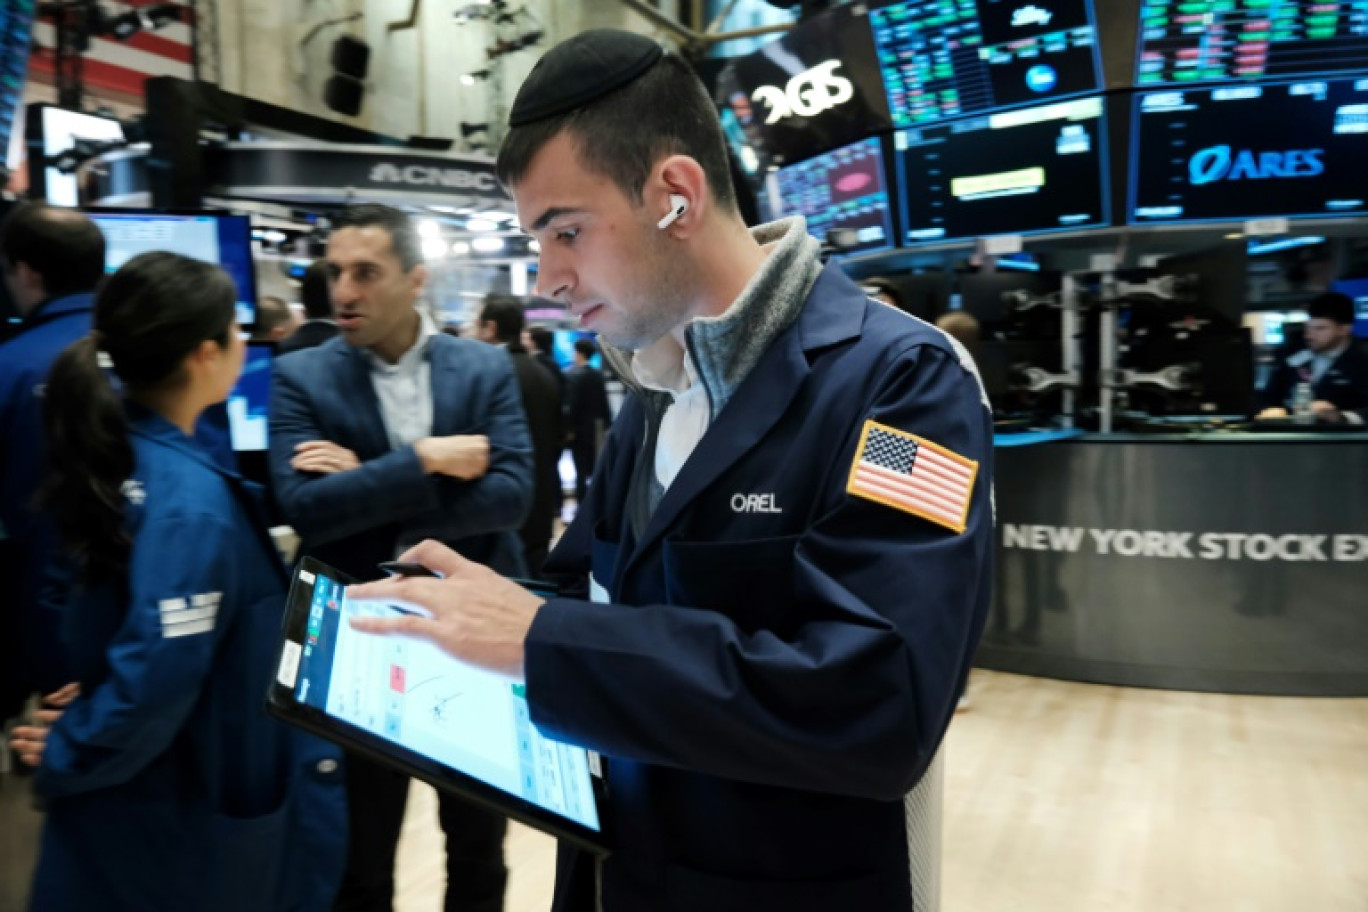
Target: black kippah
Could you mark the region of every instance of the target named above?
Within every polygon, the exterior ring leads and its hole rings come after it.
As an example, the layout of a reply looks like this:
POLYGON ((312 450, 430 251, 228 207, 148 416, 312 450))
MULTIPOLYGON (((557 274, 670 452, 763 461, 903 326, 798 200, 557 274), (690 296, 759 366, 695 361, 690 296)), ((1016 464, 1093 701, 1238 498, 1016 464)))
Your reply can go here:
POLYGON ((574 36, 555 46, 538 61, 517 93, 509 118, 509 127, 516 127, 569 112, 635 80, 642 75, 663 56, 664 50, 658 43, 648 37, 616 29, 594 29, 574 36))

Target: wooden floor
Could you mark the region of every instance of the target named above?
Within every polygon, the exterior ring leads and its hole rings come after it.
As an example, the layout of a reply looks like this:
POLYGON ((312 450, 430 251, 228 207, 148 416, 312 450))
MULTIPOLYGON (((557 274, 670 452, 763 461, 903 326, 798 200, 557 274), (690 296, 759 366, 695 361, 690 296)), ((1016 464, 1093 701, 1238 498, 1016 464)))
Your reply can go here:
MULTIPOLYGON (((1368 700, 1258 698, 1100 687, 975 671, 968 706, 951 727, 947 760, 943 911, 965 912, 1368 912, 1368 700)), ((443 873, 434 799, 427 787, 415 787, 400 853, 398 912, 435 912, 440 909, 443 873)), ((515 824, 506 847, 512 873, 506 912, 543 912, 549 903, 555 847, 550 839, 515 824)))
MULTIPOLYGON (((958 715, 948 737, 943 912, 1364 912, 1368 912, 1368 701, 1257 698, 1099 687, 975 671, 968 710, 958 715)), ((398 912, 437 912, 444 884, 441 847, 431 790, 416 784, 400 850, 398 912)), ((27 781, 0 776, 0 912, 17 912, 22 906, 39 821, 28 808, 27 781)), ((544 912, 552 888, 554 849, 551 839, 515 824, 506 843, 512 874, 505 912, 544 912)))

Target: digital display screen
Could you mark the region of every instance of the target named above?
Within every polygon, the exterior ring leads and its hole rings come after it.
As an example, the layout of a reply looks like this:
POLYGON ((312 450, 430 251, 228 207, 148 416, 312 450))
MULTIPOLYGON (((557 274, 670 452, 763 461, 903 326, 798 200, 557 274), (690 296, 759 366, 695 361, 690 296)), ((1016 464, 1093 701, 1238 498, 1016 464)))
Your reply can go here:
POLYGON ((106 238, 106 272, 113 272, 130 259, 144 252, 167 251, 219 265, 230 275, 237 289, 237 322, 246 329, 254 323, 257 297, 249 217, 224 214, 111 213, 94 210, 88 213, 106 238))
POLYGON ((719 75, 716 99, 727 135, 747 171, 753 172, 775 165, 792 163, 889 129, 892 124, 867 19, 861 5, 843 5, 816 16, 796 26, 755 53, 731 61, 719 75))
POLYGON ((367 634, 351 629, 351 617, 396 617, 401 610, 381 602, 351 600, 340 581, 302 570, 299 581, 312 583, 311 605, 294 693, 297 702, 452 769, 596 832, 601 830, 586 750, 543 737, 532 723, 524 685, 458 661, 425 640, 367 634))
POLYGON ((243 369, 226 403, 233 451, 241 452, 260 452, 268 449, 268 412, 271 384, 273 352, 273 343, 248 343, 243 369))
POLYGON ((1110 226, 1105 120, 1102 99, 1089 98, 901 131, 894 135, 904 242, 908 245, 998 234, 1024 234, 1110 226))
POLYGON ((1358 0, 1142 0, 1136 83, 1141 86, 1341 74, 1368 69, 1368 3, 1358 0))
MULTIPOLYGON (((551 353, 558 365, 564 370, 568 370, 575 365, 575 343, 580 339, 587 339, 596 343, 596 334, 588 331, 561 329, 553 330, 553 349, 551 353)), ((595 369, 602 370, 602 359, 600 353, 595 353, 589 360, 588 364, 595 369)))
MULTIPOLYGON (((37 121, 41 136, 41 152, 50 162, 57 157, 72 151, 79 140, 98 142, 124 140, 123 126, 117 120, 44 105, 37 121)), ((79 207, 79 176, 75 173, 65 173, 49 163, 43 170, 44 196, 51 204, 69 207, 79 207)), ((33 151, 33 144, 30 140, 30 155, 33 151)))
POLYGON ((1055 99, 1094 92, 1100 89, 1096 31, 1089 0, 908 0, 871 11, 869 17, 894 127, 907 127, 1006 108, 1036 105, 1055 99))
POLYGON ((770 175, 769 186, 771 209, 777 217, 799 214, 805 216, 808 233, 825 242, 831 231, 846 230, 854 233, 856 244, 839 251, 844 254, 890 247, 893 241, 890 204, 884 176, 884 163, 879 139, 871 138, 799 164, 782 168, 770 175))
POLYGON ((1354 300, 1355 306, 1355 320, 1353 328, 1354 336, 1360 339, 1368 339, 1368 279, 1342 279, 1331 283, 1331 290, 1345 294, 1354 300))
POLYGON ((1147 93, 1136 97, 1131 164, 1130 221, 1134 224, 1191 221, 1241 220, 1268 217, 1324 217, 1362 215, 1368 211, 1368 171, 1363 165, 1368 149, 1368 79, 1232 86, 1147 93))
POLYGON ((35 0, 11 0, 0 6, 0 155, 4 155, 8 164, 11 135, 23 95, 31 44, 31 34, 35 11, 35 0))

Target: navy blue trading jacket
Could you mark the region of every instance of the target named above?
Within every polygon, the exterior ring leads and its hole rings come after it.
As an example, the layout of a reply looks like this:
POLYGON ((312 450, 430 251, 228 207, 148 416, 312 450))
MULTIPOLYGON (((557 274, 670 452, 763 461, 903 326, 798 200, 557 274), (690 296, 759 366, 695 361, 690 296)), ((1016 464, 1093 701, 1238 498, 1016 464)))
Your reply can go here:
MULTIPOLYGON (((43 478, 46 462, 43 435, 41 391, 53 362, 64 349, 90 331, 93 294, 79 294, 46 301, 26 318, 19 333, 0 346, 0 524, 5 528, 16 571, 0 622, 0 677, 7 678, 4 689, 12 689, 21 698, 31 691, 51 692, 71 680, 60 646, 61 610, 70 587, 69 575, 52 560, 61 548, 56 526, 35 509, 35 497, 43 478)), ((3 709, 4 696, 0 694, 0 717, 9 714, 3 709)))
POLYGON ((127 579, 75 592, 65 625, 68 654, 83 691, 53 727, 33 785, 48 807, 31 907, 46 912, 85 910, 329 910, 345 860, 347 823, 340 750, 270 718, 265 712, 288 581, 264 522, 262 505, 247 483, 216 464, 199 445, 161 417, 130 405, 136 471, 125 487, 133 545, 127 579))
MULTIPOLYGON (((589 574, 608 592, 607 605, 564 597, 544 604, 527 639, 526 678, 533 720, 545 733, 605 754, 614 853, 602 866, 603 910, 740 912, 744 910, 906 912, 912 908, 904 800, 934 756, 961 694, 988 605, 992 568, 991 419, 978 382, 941 331, 868 299, 837 267, 826 266, 794 324, 779 336, 713 422, 637 539, 624 517, 647 430, 645 406, 633 395, 615 421, 586 503, 548 562, 548 573, 572 575, 585 596, 589 574), (913 514, 846 493, 854 459, 868 419, 924 438, 979 463, 965 530, 959 534, 913 514)), ((590 909, 586 859, 562 851, 555 909, 590 909)))

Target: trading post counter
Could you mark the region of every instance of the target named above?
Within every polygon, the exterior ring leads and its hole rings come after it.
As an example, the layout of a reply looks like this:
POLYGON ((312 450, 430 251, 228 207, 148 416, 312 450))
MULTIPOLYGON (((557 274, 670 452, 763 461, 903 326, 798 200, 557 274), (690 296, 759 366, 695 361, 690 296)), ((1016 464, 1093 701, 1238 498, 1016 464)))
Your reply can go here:
POLYGON ((1212 434, 1092 436, 996 449, 997 559, 995 595, 976 664, 990 669, 1087 682, 1172 689, 1278 695, 1368 696, 1368 434, 1212 434))

